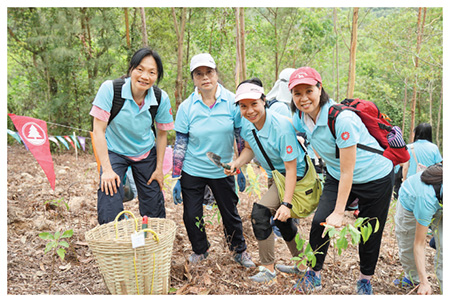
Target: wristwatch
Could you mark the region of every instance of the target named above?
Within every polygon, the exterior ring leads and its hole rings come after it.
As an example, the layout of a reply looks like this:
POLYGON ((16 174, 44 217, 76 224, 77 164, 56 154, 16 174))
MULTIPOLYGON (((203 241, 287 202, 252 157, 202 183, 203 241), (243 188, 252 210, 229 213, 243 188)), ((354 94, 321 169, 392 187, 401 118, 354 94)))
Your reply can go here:
POLYGON ((289 209, 293 209, 291 208, 293 207, 291 203, 283 202, 281 202, 281 205, 283 205, 289 208, 289 209))

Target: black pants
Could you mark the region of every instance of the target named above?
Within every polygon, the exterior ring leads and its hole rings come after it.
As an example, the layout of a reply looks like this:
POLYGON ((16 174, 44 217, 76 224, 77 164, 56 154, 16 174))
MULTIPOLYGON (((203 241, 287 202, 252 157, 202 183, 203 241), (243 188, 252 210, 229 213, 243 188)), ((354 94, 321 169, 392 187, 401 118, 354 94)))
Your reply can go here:
MULTIPOLYGON (((378 218, 380 225, 378 232, 372 234, 366 243, 359 243, 360 270, 362 274, 373 276, 378 259, 382 236, 389 209, 394 179, 394 174, 392 170, 386 177, 363 184, 353 184, 349 197, 347 205, 356 199, 354 198, 359 198, 359 217, 374 217, 378 218)), ((324 227, 320 225, 334 210, 336 202, 339 182, 328 174, 325 183, 322 195, 320 199, 319 204, 314 216, 310 232, 310 243, 313 250, 317 250, 321 246, 322 246, 318 251, 323 253, 316 254, 317 261, 314 270, 318 271, 322 269, 329 245, 328 239, 328 235, 322 238, 324 227)), ((375 220, 371 220, 372 226, 375 227, 375 220)))
MULTIPOLYGON (((133 176, 136 186, 138 194, 140 215, 144 216, 160 218, 165 218, 166 216, 163 193, 161 191, 158 182, 154 181, 147 186, 147 182, 150 178, 156 167, 156 146, 150 152, 148 157, 139 161, 134 161, 122 155, 109 151, 109 157, 113 170, 122 180, 129 166, 131 166, 133 176)), ((97 205, 98 219, 99 225, 113 221, 118 213, 124 210, 123 204, 124 196, 124 191, 123 184, 121 181, 117 193, 113 195, 107 195, 101 191, 101 184, 99 184, 97 205)))
POLYGON ((233 176, 217 179, 213 179, 191 176, 183 171, 180 181, 182 193, 184 210, 183 217, 184 222, 193 251, 197 254, 202 254, 206 252, 210 245, 208 241, 204 226, 203 211, 204 194, 206 184, 210 187, 215 198, 223 221, 225 237, 231 251, 238 253, 245 251, 247 247, 243 235, 243 231, 242 222, 237 210, 238 197, 235 191, 235 181, 233 176))

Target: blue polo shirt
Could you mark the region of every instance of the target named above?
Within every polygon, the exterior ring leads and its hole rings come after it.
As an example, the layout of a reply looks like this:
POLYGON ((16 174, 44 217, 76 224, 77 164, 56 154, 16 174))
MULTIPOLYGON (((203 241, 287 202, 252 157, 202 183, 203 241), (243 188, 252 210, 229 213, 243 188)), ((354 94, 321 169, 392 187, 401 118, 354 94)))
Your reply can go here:
POLYGON ((227 177, 222 168, 217 166, 208 159, 205 152, 212 152, 220 156, 224 164, 232 161, 234 150, 234 133, 235 123, 238 123, 239 110, 234 103, 234 95, 218 83, 220 92, 216 98, 216 102, 212 108, 205 105, 201 98, 200 94, 194 92, 185 100, 179 106, 176 116, 174 129, 178 132, 188 134, 189 138, 184 160, 182 170, 190 175, 198 177, 205 177, 215 179, 227 177))
POLYGON ((424 165, 428 167, 429 166, 442 162, 442 157, 437 146, 427 140, 420 140, 422 139, 416 141, 412 144, 408 145, 408 151, 410 155, 408 174, 407 172, 407 178, 415 174, 417 170, 417 165, 411 150, 411 145, 414 145, 414 152, 419 163, 424 165))
MULTIPOLYGON (((367 129, 357 114, 349 110, 342 111, 337 117, 335 126, 336 132, 336 140, 333 136, 328 126, 328 112, 331 105, 336 103, 330 99, 320 110, 316 125, 312 125, 305 120, 305 115, 301 112, 301 119, 297 109, 292 120, 296 129, 304 129, 313 148, 326 163, 328 173, 334 178, 340 180, 340 159, 336 159, 336 145, 340 148, 344 148, 352 146, 358 143, 378 149, 383 150, 376 140, 369 133, 367 129)), ((381 155, 357 148, 355 167, 353 177, 353 184, 361 184, 382 178, 389 174, 393 170, 393 165, 391 161, 381 155)), ((309 115, 306 118, 310 120, 309 115)))
MULTIPOLYGON (((117 115, 108 126, 105 133, 108 150, 127 156, 139 156, 151 150, 155 145, 155 137, 151 129, 152 119, 149 110, 150 105, 156 105, 157 101, 153 91, 153 87, 149 89, 144 101, 144 105, 141 109, 133 99, 131 89, 131 79, 127 78, 122 88, 122 97, 125 101, 123 106, 117 115)), ((112 101, 114 93, 112 80, 108 80, 101 85, 95 98, 92 104, 110 113, 112 106, 112 101)), ((173 122, 170 100, 166 92, 162 90, 161 101, 155 119, 156 122, 164 124, 173 122)))
MULTIPOLYGON (((418 223, 424 226, 429 226, 436 211, 442 208, 436 196, 436 194, 432 185, 428 185, 422 182, 420 178, 423 172, 419 172, 408 178, 400 187, 398 200, 405 209, 413 213, 418 223)), ((441 187, 441 195, 442 193, 442 185, 441 187)))
POLYGON ((295 130, 292 124, 286 117, 274 112, 270 109, 266 109, 266 119, 263 128, 258 131, 253 124, 246 119, 242 117, 242 126, 241 135, 244 140, 248 142, 258 160, 262 166, 267 171, 269 178, 273 177, 271 170, 253 135, 252 130, 254 129, 259 140, 275 169, 284 175, 286 171, 284 163, 297 159, 297 177, 303 177, 305 172, 304 152, 299 145, 296 137, 295 130))

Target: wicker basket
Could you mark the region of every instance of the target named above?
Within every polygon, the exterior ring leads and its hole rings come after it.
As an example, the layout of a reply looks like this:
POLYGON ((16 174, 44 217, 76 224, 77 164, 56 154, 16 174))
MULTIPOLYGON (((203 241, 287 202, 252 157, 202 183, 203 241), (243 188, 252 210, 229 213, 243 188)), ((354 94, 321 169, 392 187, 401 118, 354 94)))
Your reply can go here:
POLYGON ((135 249, 132 247, 131 236, 136 231, 142 231, 142 219, 136 219, 131 212, 125 211, 118 214, 116 220, 96 227, 85 234, 86 240, 99 266, 100 271, 111 294, 167 294, 169 290, 169 278, 172 252, 176 229, 176 223, 170 219, 148 218, 147 236, 145 240, 145 245, 135 249), (134 218, 118 221, 118 218, 125 213, 129 214, 134 218))

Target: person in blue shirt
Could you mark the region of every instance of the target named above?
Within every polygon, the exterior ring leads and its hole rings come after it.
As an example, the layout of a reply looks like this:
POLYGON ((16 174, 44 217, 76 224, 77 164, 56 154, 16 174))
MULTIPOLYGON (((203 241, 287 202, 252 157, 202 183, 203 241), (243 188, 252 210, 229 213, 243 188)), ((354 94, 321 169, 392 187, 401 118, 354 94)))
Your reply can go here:
MULTIPOLYGON (((377 218, 380 225, 379 231, 371 235, 368 241, 359 245, 360 269, 360 275, 357 282, 357 293, 362 294, 373 294, 372 286, 370 282, 375 270, 378 259, 383 230, 389 209, 394 179, 393 165, 390 160, 380 155, 358 148, 357 143, 383 150, 369 132, 357 114, 349 110, 344 110, 336 118, 336 138, 334 138, 327 124, 328 120, 328 111, 333 102, 328 96, 323 87, 321 76, 315 69, 308 67, 301 67, 291 75, 289 84, 296 109, 293 119, 294 127, 305 129, 307 137, 313 148, 325 162, 327 167, 327 174, 322 194, 312 222, 310 233, 310 243, 313 250, 318 252, 316 256, 317 261, 314 267, 310 267, 305 276, 300 279, 296 285, 297 290, 305 292, 321 289, 321 271, 327 252, 329 244, 329 236, 322 237, 324 229, 323 223, 336 227, 342 226, 346 207, 358 197, 359 217, 377 218), (336 145, 339 150, 340 157, 336 159, 336 145)), ((371 219, 370 223, 375 223, 375 219, 371 219)))
MULTIPOLYGON (((289 119, 271 110, 266 108, 264 90, 261 82, 257 77, 240 83, 237 89, 235 100, 239 106, 242 119, 242 128, 240 133, 245 142, 245 146, 237 159, 229 163, 230 169, 225 169, 226 175, 235 175, 237 170, 249 162, 255 157, 267 172, 269 179, 272 178, 272 168, 258 145, 258 140, 274 168, 286 176, 286 180, 284 200, 279 199, 277 187, 273 183, 259 202, 255 203, 252 210, 252 224, 255 237, 258 241, 260 261, 259 273, 249 278, 253 281, 263 283, 270 283, 276 281, 274 245, 274 237, 270 223, 272 215, 293 257, 298 256, 300 252, 297 248, 295 240, 297 229, 290 215, 290 210, 296 182, 304 176, 305 170, 304 152, 299 146, 294 129, 289 119)), ((284 270, 299 271, 296 266, 288 267, 282 264, 279 269, 284 270)))
POLYGON ((223 220, 225 236, 230 249, 234 254, 234 260, 246 267, 254 267, 255 265, 246 251, 247 247, 243 233, 242 221, 237 210, 238 196, 235 190, 235 177, 225 175, 224 171, 209 160, 205 153, 212 152, 221 156, 223 162, 231 161, 234 153, 234 146, 235 128, 239 128, 238 113, 234 105, 234 94, 218 83, 218 74, 215 62, 209 53, 194 55, 191 61, 190 70, 195 87, 195 91, 185 100, 181 103, 177 111, 175 122, 176 139, 174 148, 172 177, 176 179, 181 176, 175 187, 180 186, 183 199, 173 198, 176 204, 182 201, 183 205, 183 220, 194 252, 189 258, 190 263, 195 264, 206 259, 210 245, 204 228, 203 211, 204 194, 206 185, 210 187, 223 220))
POLYGON ((395 231, 398 245, 400 261, 404 270, 404 276, 402 280, 396 280, 396 284, 405 287, 414 287, 419 283, 418 294, 432 294, 433 291, 427 278, 425 250, 426 244, 426 237, 430 226, 436 243, 435 267, 435 272, 440 284, 440 288, 443 289, 443 256, 442 251, 443 235, 442 181, 443 183, 443 168, 441 164, 437 164, 429 167, 422 172, 417 173, 408 178, 400 188, 395 217, 395 231))
POLYGON ((405 180, 409 177, 415 174, 420 170, 419 166, 426 167, 442 162, 442 157, 437 146, 432 142, 432 126, 427 123, 421 123, 415 127, 414 132, 414 143, 407 145, 410 155, 410 159, 407 164, 403 164, 403 180, 405 180))
POLYGON ((143 48, 135 52, 130 61, 127 75, 121 90, 121 95, 125 100, 123 106, 115 118, 108 124, 114 95, 113 81, 109 80, 102 84, 94 100, 90 114, 94 117, 93 126, 93 137, 98 157, 101 164, 101 171, 97 207, 99 224, 103 224, 114 220, 117 214, 123 211, 123 203, 124 191, 122 181, 129 166, 131 167, 139 198, 139 207, 141 216, 165 218, 164 196, 162 192, 164 176, 162 171, 164 155, 167 144, 167 131, 173 129, 173 120, 169 98, 166 92, 161 91, 161 101, 154 120, 157 130, 157 137, 152 130, 152 117, 149 111, 150 106, 158 104, 152 86, 163 78, 163 66, 160 56, 154 51, 148 48, 143 48))
POLYGON ((267 107, 273 111, 286 116, 290 118, 292 117, 292 113, 290 111, 290 105, 292 97, 288 88, 289 76, 296 70, 293 68, 287 68, 283 69, 279 75, 278 79, 275 83, 274 86, 267 95, 266 98, 267 107))

